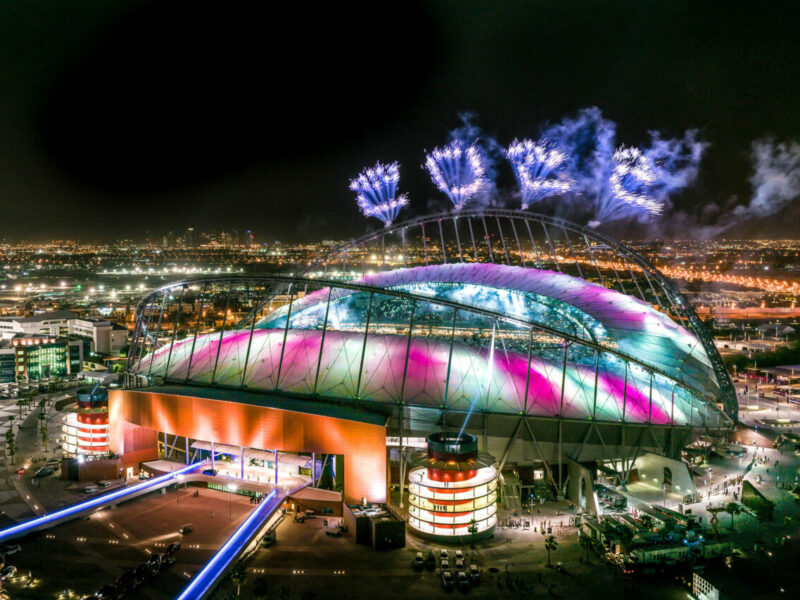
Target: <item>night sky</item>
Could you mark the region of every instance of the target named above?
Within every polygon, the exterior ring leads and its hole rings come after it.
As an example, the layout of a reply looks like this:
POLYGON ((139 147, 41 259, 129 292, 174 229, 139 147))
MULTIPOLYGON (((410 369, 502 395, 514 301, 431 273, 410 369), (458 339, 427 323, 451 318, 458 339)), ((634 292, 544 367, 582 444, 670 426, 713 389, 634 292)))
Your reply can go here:
MULTIPOLYGON (((411 194, 411 214, 448 206, 420 168, 424 150, 444 143, 461 110, 477 112, 479 125, 505 145, 515 136, 535 136, 542 126, 594 104, 618 124, 620 142, 642 143, 653 128, 678 137, 686 128, 698 128, 710 145, 695 185, 674 200, 679 211, 700 215, 709 202, 729 207, 750 197, 748 150, 753 140, 770 134, 781 140, 800 140, 800 44, 796 3, 716 2, 397 2, 390 7, 349 3, 183 2, 104 1, 84 2, 18 0, 0 3, 0 237, 13 240, 145 238, 188 227, 253 229, 258 241, 353 237, 381 224, 364 222, 347 187, 348 179, 374 160, 402 162, 401 190, 411 194)), ((799 201, 777 218, 786 229, 777 230, 774 220, 746 223, 727 235, 800 235, 799 201)), ((502 166, 500 187, 513 187, 511 175, 502 166)))

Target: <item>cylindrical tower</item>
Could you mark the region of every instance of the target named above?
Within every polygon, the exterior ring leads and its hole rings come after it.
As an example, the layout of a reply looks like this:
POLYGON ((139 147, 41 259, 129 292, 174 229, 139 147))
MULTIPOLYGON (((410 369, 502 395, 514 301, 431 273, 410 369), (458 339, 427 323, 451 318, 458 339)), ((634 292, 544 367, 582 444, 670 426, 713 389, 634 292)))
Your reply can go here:
POLYGON ((428 450, 415 453, 411 458, 412 469, 409 473, 409 526, 412 532, 420 536, 441 542, 462 543, 490 537, 496 525, 497 493, 497 470, 494 466, 494 457, 478 450, 477 438, 473 435, 465 433, 438 432, 427 436, 428 450))
POLYGON ((106 389, 96 386, 92 388, 82 388, 77 391, 77 398, 78 410, 65 416, 62 426, 62 445, 65 455, 75 457, 104 455, 109 452, 109 438, 108 395, 106 389))

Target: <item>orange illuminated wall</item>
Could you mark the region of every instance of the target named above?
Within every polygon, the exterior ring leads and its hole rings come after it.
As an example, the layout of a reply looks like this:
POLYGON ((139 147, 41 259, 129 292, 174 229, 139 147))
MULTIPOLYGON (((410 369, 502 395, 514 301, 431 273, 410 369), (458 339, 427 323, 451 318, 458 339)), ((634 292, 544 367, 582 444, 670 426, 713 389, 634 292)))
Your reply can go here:
MULTIPOLYGON (((346 503, 357 503, 365 496, 370 502, 382 503, 386 502, 386 433, 385 426, 261 406, 188 396, 128 390, 110 390, 109 397, 110 443, 112 451, 124 456, 130 431, 126 437, 126 423, 140 426, 149 430, 201 440, 255 448, 293 452, 310 452, 344 455, 344 490, 346 503)), ((144 448, 138 447, 129 449, 141 453, 144 448)))

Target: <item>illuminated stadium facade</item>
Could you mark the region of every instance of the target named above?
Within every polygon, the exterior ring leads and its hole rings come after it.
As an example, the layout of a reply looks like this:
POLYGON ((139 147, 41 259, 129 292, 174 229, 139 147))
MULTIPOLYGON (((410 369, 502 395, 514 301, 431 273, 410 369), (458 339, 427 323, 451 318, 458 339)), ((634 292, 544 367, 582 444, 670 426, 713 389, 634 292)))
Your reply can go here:
POLYGON ((171 436, 229 444, 276 450, 344 455, 344 498, 385 501, 389 482, 406 484, 408 457, 427 435, 441 430, 463 430, 476 436, 481 450, 498 457, 497 470, 526 466, 537 468, 557 496, 586 498, 588 474, 599 465, 615 471, 624 484, 643 451, 674 457, 698 434, 731 427, 738 409, 732 384, 706 330, 681 294, 646 260, 610 237, 571 223, 525 212, 498 210, 437 215, 389 227, 321 258, 304 276, 230 277, 173 283, 149 294, 140 302, 128 363, 127 390, 111 394, 112 448, 125 456, 142 457, 162 434, 167 448, 171 436), (303 433, 328 418, 321 434, 297 436, 287 420, 303 419, 303 433), (573 489, 579 471, 584 488, 573 489))
POLYGON ((462 543, 490 537, 497 523, 497 471, 494 466, 495 458, 486 453, 479 453, 477 438, 471 434, 439 432, 427 436, 427 450, 413 454, 409 461, 412 467, 409 473, 409 528, 419 536, 446 542, 456 539, 462 543))

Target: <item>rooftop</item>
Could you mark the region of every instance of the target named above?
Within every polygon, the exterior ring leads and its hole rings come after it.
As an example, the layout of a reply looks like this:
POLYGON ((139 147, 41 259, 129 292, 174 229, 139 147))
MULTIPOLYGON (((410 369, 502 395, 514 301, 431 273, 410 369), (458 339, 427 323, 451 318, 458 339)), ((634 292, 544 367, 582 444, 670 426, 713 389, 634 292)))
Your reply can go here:
POLYGON ((388 419, 388 415, 373 409, 369 410, 355 405, 351 402, 344 403, 320 402, 298 398, 288 398, 284 395, 274 395, 261 392, 251 392, 241 390, 171 384, 167 385, 137 388, 132 391, 195 397, 216 400, 256 405, 288 411, 318 415, 376 425, 385 426, 388 419))

